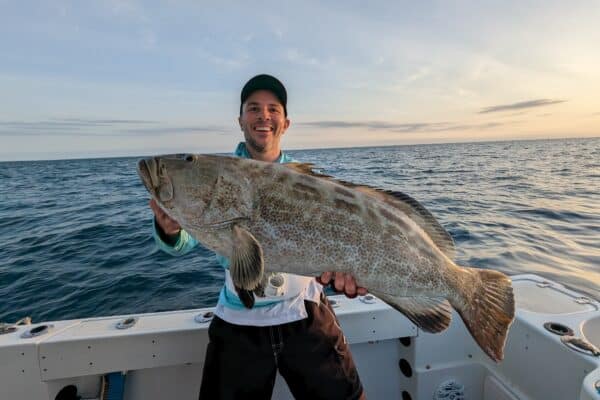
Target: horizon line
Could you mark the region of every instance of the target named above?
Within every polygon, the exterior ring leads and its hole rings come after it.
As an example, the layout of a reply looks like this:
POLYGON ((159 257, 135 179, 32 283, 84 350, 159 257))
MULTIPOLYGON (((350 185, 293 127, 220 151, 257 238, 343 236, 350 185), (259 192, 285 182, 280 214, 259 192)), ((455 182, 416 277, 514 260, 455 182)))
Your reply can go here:
MULTIPOLYGON (((567 140, 600 139, 600 134, 597 136, 563 137, 541 138, 530 138, 498 140, 499 139, 492 140, 446 141, 421 143, 399 144, 365 145, 334 147, 298 148, 286 148, 281 150, 286 152, 295 151, 324 150, 338 150, 364 148, 401 147, 437 145, 446 144, 478 144, 491 143, 514 142, 548 141, 567 140)), ((21 162, 63 161, 82 160, 113 159, 130 158, 143 157, 146 155, 124 155, 83 157, 61 158, 24 159, 22 160, 0 160, 0 163, 21 162)), ((212 152, 203 154, 227 154, 232 152, 212 152)))

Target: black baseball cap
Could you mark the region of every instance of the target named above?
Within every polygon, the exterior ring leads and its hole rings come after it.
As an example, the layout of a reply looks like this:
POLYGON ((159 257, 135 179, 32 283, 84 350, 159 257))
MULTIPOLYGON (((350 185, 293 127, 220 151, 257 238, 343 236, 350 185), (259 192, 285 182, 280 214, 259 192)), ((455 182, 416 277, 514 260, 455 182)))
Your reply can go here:
POLYGON ((287 93, 283 84, 276 78, 267 74, 260 74, 252 78, 246 83, 242 89, 241 93, 240 116, 242 113, 242 109, 243 105, 249 96, 254 92, 260 90, 266 90, 272 93, 278 98, 284 109, 285 116, 287 116, 287 93))

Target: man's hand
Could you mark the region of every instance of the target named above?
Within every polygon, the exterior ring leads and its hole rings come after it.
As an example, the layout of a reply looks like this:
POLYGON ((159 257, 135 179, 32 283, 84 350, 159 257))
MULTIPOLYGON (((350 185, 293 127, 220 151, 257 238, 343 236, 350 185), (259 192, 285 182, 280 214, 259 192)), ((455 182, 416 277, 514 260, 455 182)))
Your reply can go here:
POLYGON ((149 200, 149 205, 153 212, 155 216, 156 221, 158 225, 166 235, 170 236, 174 236, 179 234, 181 227, 177 222, 166 214, 160 207, 154 199, 149 200))
POLYGON ((363 296, 368 292, 366 288, 361 287, 357 287, 354 277, 350 274, 338 272, 324 272, 317 280, 324 285, 329 284, 333 279, 333 285, 336 291, 345 293, 346 297, 353 298, 359 295, 363 296))

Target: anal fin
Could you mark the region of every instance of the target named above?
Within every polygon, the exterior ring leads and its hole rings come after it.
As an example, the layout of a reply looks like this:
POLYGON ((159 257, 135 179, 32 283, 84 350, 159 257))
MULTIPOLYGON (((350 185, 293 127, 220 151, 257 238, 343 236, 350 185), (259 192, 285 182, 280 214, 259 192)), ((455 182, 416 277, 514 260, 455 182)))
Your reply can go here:
POLYGON ((431 333, 437 333, 443 331, 449 326, 451 319, 452 308, 448 301, 444 298, 438 297, 402 297, 373 292, 377 296, 392 307, 403 314, 423 331, 431 333))

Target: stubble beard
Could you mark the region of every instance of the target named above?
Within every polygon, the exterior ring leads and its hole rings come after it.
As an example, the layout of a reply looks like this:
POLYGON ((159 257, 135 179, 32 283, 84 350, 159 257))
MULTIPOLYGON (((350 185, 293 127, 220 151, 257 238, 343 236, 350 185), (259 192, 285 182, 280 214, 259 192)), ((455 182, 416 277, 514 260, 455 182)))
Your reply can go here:
POLYGON ((255 151, 259 153, 265 153, 266 151, 266 146, 262 145, 260 145, 252 138, 248 135, 247 134, 246 141, 247 145, 248 145, 255 151))
MULTIPOLYGON (((254 140, 250 134, 246 134, 244 131, 244 135, 245 139, 247 145, 252 148, 255 152, 263 154, 270 150, 270 148, 266 147, 269 145, 262 145, 258 143, 254 140)), ((276 140, 278 136, 280 136, 281 135, 274 132, 273 136, 273 140, 276 140)))

